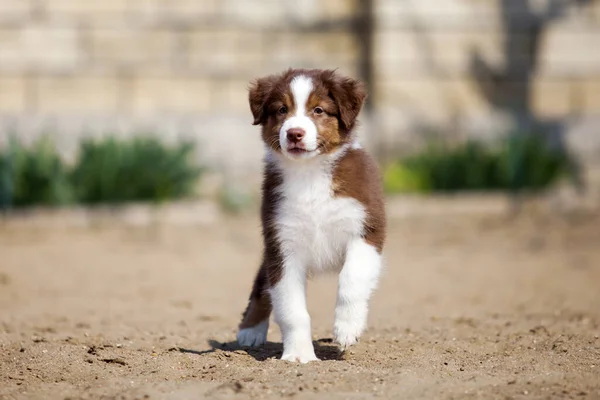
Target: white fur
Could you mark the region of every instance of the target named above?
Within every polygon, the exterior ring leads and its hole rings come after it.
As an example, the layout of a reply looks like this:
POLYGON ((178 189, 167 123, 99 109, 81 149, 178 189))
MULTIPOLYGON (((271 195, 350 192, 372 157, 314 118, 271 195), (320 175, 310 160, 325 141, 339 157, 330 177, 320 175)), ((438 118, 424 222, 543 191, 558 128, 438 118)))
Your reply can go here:
POLYGON ((259 346, 266 343, 268 330, 269 326, 269 319, 267 318, 258 324, 254 326, 249 328, 245 328, 240 330, 237 335, 237 339, 238 343, 242 346, 259 346))
POLYGON ((348 243, 345 262, 339 278, 338 296, 335 313, 334 336, 335 341, 345 348, 357 342, 366 325, 368 310, 368 302, 372 292, 376 288, 381 266, 381 256, 373 246, 367 243, 361 238, 356 238, 348 243))
POLYGON ((351 148, 354 149, 362 149, 362 146, 359 141, 356 140, 352 143, 351 148))
POLYGON ((315 151, 317 148, 317 128, 313 121, 307 115, 306 104, 313 89, 312 79, 303 75, 299 75, 291 80, 290 87, 296 108, 295 114, 286 120, 280 129, 279 134, 280 143, 284 154, 292 158, 308 158, 316 155, 315 151), (303 148, 309 152, 299 155, 292 155, 287 150, 288 144, 287 131, 292 128, 300 128, 305 131, 305 135, 302 140, 303 148))
POLYGON ((306 308, 306 272, 302 265, 291 256, 285 261, 281 280, 275 285, 270 290, 275 320, 279 326, 282 334, 283 348, 282 360, 305 363, 317 360, 312 343, 311 334, 310 317, 306 308))
POLYGON ((279 157, 276 162, 276 166, 282 175, 282 184, 279 188, 282 199, 277 206, 275 224, 284 258, 294 256, 309 273, 331 270, 340 270, 345 257, 347 245, 351 239, 361 236, 364 228, 365 210, 363 205, 354 198, 344 197, 334 198, 332 190, 332 174, 336 159, 348 149, 344 148, 325 159, 321 157, 308 160, 294 161, 279 157))
POLYGON ((324 271, 341 271, 340 277, 338 303, 336 310, 335 337, 344 348, 356 342, 365 325, 367 310, 367 300, 376 283, 380 264, 379 253, 361 238, 364 229, 365 207, 355 199, 345 197, 335 198, 332 192, 332 173, 337 159, 347 150, 348 146, 331 155, 293 161, 269 150, 267 157, 268 168, 276 168, 282 176, 282 184, 279 188, 282 199, 277 205, 276 216, 274 221, 284 261, 282 278, 270 291, 275 319, 281 329, 284 347, 282 360, 308 362, 316 359, 311 339, 310 317, 307 310, 305 293, 307 275, 324 271))

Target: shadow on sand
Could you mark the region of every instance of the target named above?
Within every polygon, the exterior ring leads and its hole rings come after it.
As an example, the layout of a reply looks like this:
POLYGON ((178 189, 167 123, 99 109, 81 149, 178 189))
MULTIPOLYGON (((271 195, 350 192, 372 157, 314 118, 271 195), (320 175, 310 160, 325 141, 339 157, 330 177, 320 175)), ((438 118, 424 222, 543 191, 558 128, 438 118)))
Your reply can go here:
MULTIPOLYGON (((180 347, 169 349, 173 351, 178 351, 182 353, 201 355, 213 353, 218 351, 229 352, 237 352, 242 351, 253 357, 256 361, 264 361, 270 358, 281 358, 283 347, 281 343, 268 342, 260 347, 252 347, 240 346, 237 341, 225 342, 220 342, 212 339, 207 342, 211 348, 207 350, 197 350, 182 348, 180 347)), ((338 346, 334 345, 332 339, 326 338, 313 341, 316 355, 320 360, 343 360, 343 353, 338 346)))

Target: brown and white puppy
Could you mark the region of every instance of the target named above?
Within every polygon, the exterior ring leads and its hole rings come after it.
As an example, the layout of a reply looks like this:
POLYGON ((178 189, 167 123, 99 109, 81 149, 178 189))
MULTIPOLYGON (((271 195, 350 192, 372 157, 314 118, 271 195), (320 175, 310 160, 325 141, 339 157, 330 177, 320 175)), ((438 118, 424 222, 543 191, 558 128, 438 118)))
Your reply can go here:
POLYGON ((305 70, 291 69, 281 74, 258 79, 250 87, 249 99, 255 125, 262 125, 262 138, 266 146, 262 209, 264 254, 237 337, 239 345, 256 346, 266 342, 271 310, 282 332, 283 360, 305 362, 317 360, 312 343, 310 318, 306 305, 306 276, 325 271, 339 271, 339 285, 335 314, 334 339, 344 348, 357 342, 366 324, 369 298, 377 283, 385 234, 385 212, 379 171, 375 163, 360 146, 352 131, 366 96, 364 86, 356 80, 339 76, 332 70, 305 70))

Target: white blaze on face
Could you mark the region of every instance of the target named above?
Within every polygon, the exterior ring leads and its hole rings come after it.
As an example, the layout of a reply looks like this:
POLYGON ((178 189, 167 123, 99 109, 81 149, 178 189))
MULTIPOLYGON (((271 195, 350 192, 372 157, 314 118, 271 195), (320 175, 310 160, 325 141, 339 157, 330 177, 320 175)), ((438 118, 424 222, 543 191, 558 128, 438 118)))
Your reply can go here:
POLYGON ((288 118, 282 126, 279 133, 280 142, 282 148, 285 153, 288 146, 287 131, 292 128, 300 128, 305 131, 305 135, 302 141, 303 147, 308 151, 314 151, 317 147, 317 128, 313 121, 307 115, 306 105, 313 88, 312 79, 303 75, 294 77, 291 82, 290 87, 295 106, 295 113, 288 118))

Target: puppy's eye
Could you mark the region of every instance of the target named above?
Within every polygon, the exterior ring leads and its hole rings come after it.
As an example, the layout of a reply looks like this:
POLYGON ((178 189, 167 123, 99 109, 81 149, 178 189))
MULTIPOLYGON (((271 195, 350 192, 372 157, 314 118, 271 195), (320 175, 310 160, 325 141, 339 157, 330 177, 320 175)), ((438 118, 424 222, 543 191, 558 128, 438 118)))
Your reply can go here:
POLYGON ((314 111, 315 114, 319 115, 323 113, 325 111, 320 107, 315 107, 313 111, 314 111))
POLYGON ((283 115, 287 114, 288 111, 286 106, 282 106, 278 109, 278 113, 281 115, 283 115))

